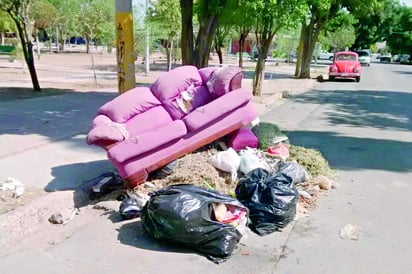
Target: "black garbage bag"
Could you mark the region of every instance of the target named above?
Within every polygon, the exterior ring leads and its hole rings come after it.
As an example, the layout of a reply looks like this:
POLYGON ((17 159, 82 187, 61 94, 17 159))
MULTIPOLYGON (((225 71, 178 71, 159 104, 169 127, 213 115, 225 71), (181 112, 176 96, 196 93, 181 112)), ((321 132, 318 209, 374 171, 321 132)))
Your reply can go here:
POLYGON ((177 245, 190 248, 203 254, 213 262, 218 263, 225 261, 231 254, 242 236, 235 226, 216 221, 214 216, 213 203, 220 203, 229 204, 247 210, 238 200, 230 196, 208 189, 188 184, 179 184, 166 187, 153 193, 149 200, 141 212, 141 221, 144 228, 151 236, 158 240, 168 242, 177 245))
POLYGON ((251 222, 249 226, 253 231, 260 235, 265 235, 285 227, 290 222, 294 219, 296 212, 296 206, 298 198, 298 193, 291 178, 283 173, 275 172, 270 172, 261 168, 257 168, 240 178, 235 190, 236 196, 241 203, 249 209, 249 217, 251 222))

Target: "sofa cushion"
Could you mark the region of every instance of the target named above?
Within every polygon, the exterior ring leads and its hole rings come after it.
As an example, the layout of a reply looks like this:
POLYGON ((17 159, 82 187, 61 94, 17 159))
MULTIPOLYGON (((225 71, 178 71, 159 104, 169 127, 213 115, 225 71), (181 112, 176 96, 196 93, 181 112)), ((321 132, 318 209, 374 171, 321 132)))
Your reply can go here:
POLYGON ((202 82, 205 84, 208 80, 210 76, 217 68, 215 67, 204 67, 206 68, 201 68, 198 70, 200 75, 202 79, 202 82))
POLYGON ((190 87, 195 88, 202 85, 202 79, 197 68, 194 66, 187 65, 176 68, 163 74, 152 84, 151 89, 153 93, 162 103, 173 119, 181 119, 185 114, 179 107, 176 103, 176 99, 181 96, 181 93, 188 90, 190 87))
POLYGON ((146 132, 140 135, 137 135, 115 145, 108 150, 108 157, 119 163, 121 163, 127 160, 145 153, 155 149, 177 139, 181 138, 187 134, 186 126, 181 120, 177 120, 169 123, 152 131, 146 132))
POLYGON ((203 106, 199 107, 187 115, 183 119, 189 131, 194 131, 212 122, 222 116, 226 115, 232 111, 250 101, 252 97, 252 92, 248 89, 241 88, 232 91, 225 95, 214 100, 203 106))
POLYGON ((157 106, 161 104, 157 98, 152 94, 149 88, 145 87, 136 87, 118 96, 105 104, 99 109, 98 114, 103 114, 109 117, 113 122, 124 123, 132 117, 137 114, 142 113, 151 108, 157 106))
POLYGON ((145 132, 151 131, 163 126, 173 121, 168 112, 161 106, 156 106, 140 114, 136 115, 126 122, 126 126, 128 133, 129 131, 129 136, 139 135, 145 132))
POLYGON ((223 67, 225 68, 218 69, 212 72, 209 77, 206 84, 213 98, 216 98, 221 96, 236 88, 240 88, 243 75, 241 68, 237 67, 223 67))

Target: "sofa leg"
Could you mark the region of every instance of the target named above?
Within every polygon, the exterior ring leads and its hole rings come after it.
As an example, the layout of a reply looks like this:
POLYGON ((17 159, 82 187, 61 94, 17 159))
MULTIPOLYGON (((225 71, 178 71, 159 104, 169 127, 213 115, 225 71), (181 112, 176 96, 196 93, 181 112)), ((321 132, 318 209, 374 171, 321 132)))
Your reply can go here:
POLYGON ((124 180, 126 183, 126 187, 129 188, 134 188, 143 183, 148 179, 148 173, 146 169, 143 169, 126 178, 124 178, 124 180))

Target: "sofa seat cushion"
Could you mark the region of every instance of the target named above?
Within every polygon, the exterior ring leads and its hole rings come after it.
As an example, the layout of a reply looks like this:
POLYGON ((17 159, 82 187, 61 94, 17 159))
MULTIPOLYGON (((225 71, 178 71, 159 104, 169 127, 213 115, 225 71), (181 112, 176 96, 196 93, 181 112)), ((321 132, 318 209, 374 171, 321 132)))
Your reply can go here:
POLYGON ((223 116, 227 114, 250 101, 252 97, 251 91, 247 89, 241 88, 232 91, 225 95, 214 100, 203 106, 199 107, 187 115, 183 119, 189 131, 194 131, 223 116))
POLYGON ((161 103, 152 93, 149 88, 145 87, 136 87, 118 96, 105 104, 99 109, 98 114, 103 114, 109 117, 114 122, 123 123, 127 121, 132 117, 137 114, 142 113, 155 106, 161 105, 161 103))
POLYGON ((163 126, 158 128, 130 138, 126 140, 115 145, 108 150, 108 157, 116 162, 121 163, 132 158, 155 149, 168 143, 177 139, 181 138, 187 134, 186 127, 182 120, 177 120, 169 123, 163 126))
POLYGON ((186 113, 182 111, 176 103, 176 99, 180 97, 183 92, 201 86, 203 82, 198 70, 195 66, 186 65, 188 66, 184 66, 178 67, 170 71, 164 73, 152 84, 151 89, 153 93, 159 100, 172 117, 174 119, 181 119, 186 113))

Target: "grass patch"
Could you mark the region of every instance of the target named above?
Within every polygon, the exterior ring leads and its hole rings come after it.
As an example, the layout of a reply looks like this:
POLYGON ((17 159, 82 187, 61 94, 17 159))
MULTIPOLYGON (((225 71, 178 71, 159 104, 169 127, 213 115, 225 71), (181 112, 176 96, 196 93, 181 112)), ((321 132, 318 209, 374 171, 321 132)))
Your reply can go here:
POLYGON ((273 146, 273 142, 275 138, 283 136, 287 136, 279 129, 279 127, 274 124, 265 122, 262 122, 252 128, 253 133, 258 137, 259 143, 259 148, 262 150, 266 150, 268 147, 273 146))
POLYGON ((314 149, 305 148, 305 147, 291 145, 289 149, 290 153, 290 157, 289 160, 295 160, 299 164, 304 167, 311 176, 315 177, 319 175, 323 175, 329 177, 333 176, 333 172, 329 165, 328 161, 326 160, 320 152, 314 149))

